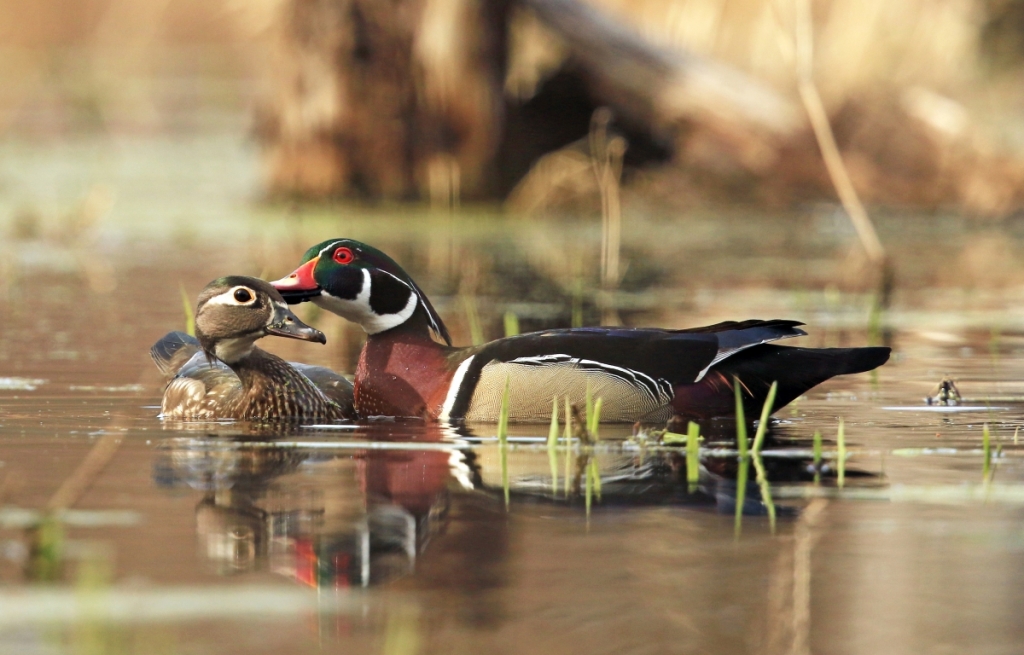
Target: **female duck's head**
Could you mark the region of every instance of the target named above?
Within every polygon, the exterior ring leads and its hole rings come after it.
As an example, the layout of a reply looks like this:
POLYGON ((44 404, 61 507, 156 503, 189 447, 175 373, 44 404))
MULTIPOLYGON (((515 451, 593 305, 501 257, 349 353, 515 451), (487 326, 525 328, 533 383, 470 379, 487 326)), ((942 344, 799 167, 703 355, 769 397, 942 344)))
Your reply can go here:
POLYGON ((250 354, 256 341, 264 336, 271 335, 325 343, 324 334, 303 323, 291 312, 281 295, 266 281, 244 276, 228 276, 213 281, 200 293, 196 314, 196 336, 205 352, 229 364, 236 363, 250 354))
POLYGON ((308 300, 359 325, 370 335, 377 334, 404 324, 419 313, 423 316, 428 327, 450 346, 451 341, 446 328, 424 293, 397 263, 381 251, 351 239, 330 239, 310 248, 303 257, 302 264, 291 274, 272 283, 288 303, 296 303, 308 300))

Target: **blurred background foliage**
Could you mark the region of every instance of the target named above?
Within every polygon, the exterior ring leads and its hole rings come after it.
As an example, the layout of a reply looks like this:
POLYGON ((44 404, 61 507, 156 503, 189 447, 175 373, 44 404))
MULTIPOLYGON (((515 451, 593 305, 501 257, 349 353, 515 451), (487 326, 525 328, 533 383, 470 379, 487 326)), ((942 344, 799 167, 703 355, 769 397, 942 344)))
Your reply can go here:
MULTIPOLYGON (((449 206, 464 200, 504 201, 518 211, 537 213, 600 205, 599 183, 591 171, 591 125, 596 108, 611 107, 608 130, 623 137, 625 194, 670 207, 732 202, 782 208, 810 200, 833 200, 834 192, 798 98, 791 39, 795 2, 780 0, 395 0, 50 0, 0 3, 0 138, 49 139, 80 133, 194 135, 234 128, 258 142, 265 196, 414 200, 449 206)), ((955 211, 984 218, 1012 216, 1024 203, 1024 70, 1024 3, 1013 0, 817 0, 811 3, 814 37, 813 76, 855 187, 869 204, 955 211)))

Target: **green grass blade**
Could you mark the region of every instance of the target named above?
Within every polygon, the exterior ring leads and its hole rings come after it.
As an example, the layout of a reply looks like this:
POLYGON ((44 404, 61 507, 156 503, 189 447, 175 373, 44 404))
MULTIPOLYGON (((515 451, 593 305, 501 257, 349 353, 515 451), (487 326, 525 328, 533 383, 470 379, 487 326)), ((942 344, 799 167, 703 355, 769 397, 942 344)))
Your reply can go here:
POLYGON ((770 415, 772 411, 778 386, 776 381, 771 386, 763 406, 751 451, 753 464, 755 468, 756 479, 762 498, 762 502, 766 505, 769 518, 770 530, 774 535, 776 527, 776 509, 772 497, 763 461, 760 455, 764 440, 770 415))
POLYGON ((583 300, 584 284, 582 278, 576 278, 573 284, 572 289, 571 318, 571 327, 575 328, 583 326, 583 300))
POLYGON ((736 482, 736 501, 734 524, 734 535, 737 540, 740 537, 742 529, 742 520, 746 489, 748 479, 749 457, 745 455, 739 458, 739 464, 736 482))
POLYGON ((593 491, 592 478, 589 465, 586 468, 584 477, 585 493, 585 502, 586 516, 588 523, 590 518, 593 491))
POLYGON ((505 312, 504 317, 504 328, 506 337, 516 336, 520 334, 520 329, 518 317, 515 313, 510 310, 505 312))
POLYGON ((599 430, 601 411, 602 411, 603 399, 599 397, 595 400, 593 411, 589 420, 588 430, 594 443, 599 440, 599 430))
POLYGON ((480 345, 485 342, 476 302, 476 297, 467 294, 462 296, 462 300, 473 345, 480 345))
POLYGON ((762 447, 766 432, 770 415, 772 411, 778 387, 777 380, 771 384, 768 394, 763 406, 755 436, 752 449, 755 454, 759 453, 762 447))
POLYGON ((180 293, 182 301, 185 318, 185 332, 190 336, 195 336, 195 318, 190 299, 183 284, 180 284, 180 293))
POLYGON ((595 455, 590 461, 589 469, 593 480, 593 487, 597 500, 600 501, 602 493, 602 487, 598 463, 595 455))
POLYGON ((744 410, 741 387, 738 377, 733 377, 734 384, 735 409, 737 436, 737 446, 739 451, 739 455, 742 459, 747 456, 748 448, 748 442, 744 410))
POLYGON ((776 527, 776 508, 771 493, 770 484, 767 478, 766 471, 760 453, 755 451, 752 456, 752 460, 755 468, 756 477, 760 490, 762 496, 762 500, 767 509, 771 533, 775 535, 776 527))
POLYGON ((699 425, 691 421, 688 425, 686 448, 687 479, 690 492, 695 491, 699 478, 699 443, 700 439, 699 432, 700 428, 699 425))
POLYGON ((25 569, 27 577, 34 582, 54 582, 59 579, 62 571, 65 553, 65 541, 64 528, 59 519, 51 513, 46 513, 37 525, 30 529, 28 533, 30 545, 28 558, 25 569))
POLYGON ((585 427, 587 431, 591 430, 594 407, 594 402, 591 385, 590 385, 589 380, 586 387, 585 402, 585 427))
POLYGON ((687 444, 688 435, 666 431, 661 434, 661 444, 664 445, 683 444, 687 444))
POLYGON ((740 536, 742 529, 742 520, 749 466, 747 435, 741 387, 738 377, 733 376, 737 435, 738 459, 738 467, 736 483, 736 501, 734 524, 734 535, 737 540, 740 536))

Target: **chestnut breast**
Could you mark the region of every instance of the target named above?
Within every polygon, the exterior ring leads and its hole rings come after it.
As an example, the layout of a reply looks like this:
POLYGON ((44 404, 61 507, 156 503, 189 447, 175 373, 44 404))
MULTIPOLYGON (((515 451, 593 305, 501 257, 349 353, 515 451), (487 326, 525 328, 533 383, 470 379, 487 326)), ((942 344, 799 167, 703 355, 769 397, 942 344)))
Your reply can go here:
POLYGON ((361 353, 355 376, 354 398, 357 411, 362 416, 415 416, 432 419, 438 416, 454 372, 449 365, 446 349, 432 340, 407 336, 382 334, 369 337, 361 353))

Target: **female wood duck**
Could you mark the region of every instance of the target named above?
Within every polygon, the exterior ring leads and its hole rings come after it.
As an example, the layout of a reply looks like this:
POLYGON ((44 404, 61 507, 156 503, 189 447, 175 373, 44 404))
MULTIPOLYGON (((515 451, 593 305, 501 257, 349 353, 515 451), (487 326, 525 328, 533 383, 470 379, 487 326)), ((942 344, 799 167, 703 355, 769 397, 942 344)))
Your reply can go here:
POLYGON ((773 381, 780 383, 774 407, 780 408, 814 386, 834 376, 871 370, 887 361, 890 348, 811 349, 771 345, 772 341, 805 335, 798 322, 785 320, 749 320, 681 330, 600 327, 550 330, 500 339, 478 347, 452 348, 448 331, 423 292, 396 262, 378 250, 352 239, 331 239, 310 248, 295 272, 273 283, 289 304, 308 300, 363 327, 369 336, 361 353, 355 377, 354 402, 359 415, 419 416, 442 420, 496 421, 507 378, 510 385, 510 419, 517 421, 548 421, 554 396, 568 396, 572 402, 582 402, 588 389, 603 400, 603 422, 663 421, 675 414, 696 418, 733 416, 735 404, 732 383, 734 375, 741 383, 747 416, 757 416, 773 381))
POLYGON ((196 315, 196 339, 178 331, 170 333, 151 347, 151 355, 160 370, 169 378, 162 401, 162 417, 173 419, 337 419, 354 417, 351 384, 341 376, 325 368, 289 363, 256 347, 255 342, 264 336, 272 335, 325 343, 324 334, 301 322, 288 308, 280 294, 267 282, 250 277, 230 276, 213 281, 200 293, 196 315))

